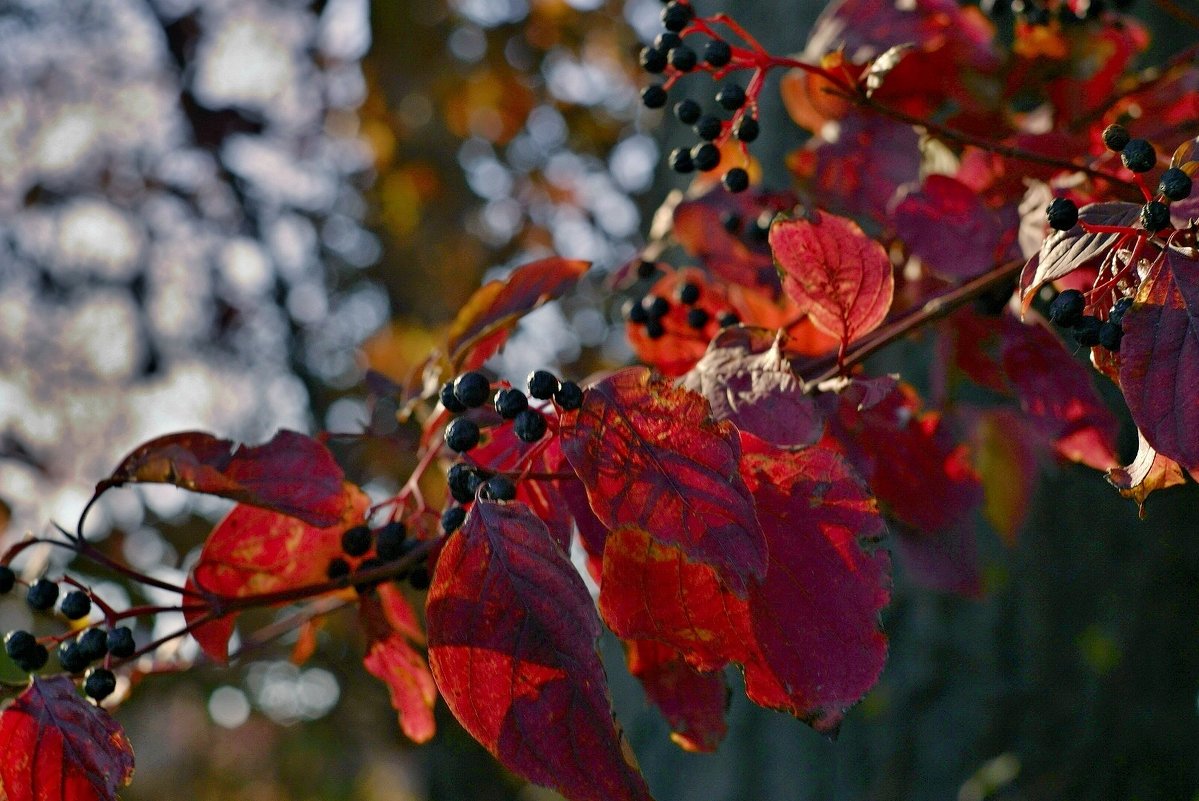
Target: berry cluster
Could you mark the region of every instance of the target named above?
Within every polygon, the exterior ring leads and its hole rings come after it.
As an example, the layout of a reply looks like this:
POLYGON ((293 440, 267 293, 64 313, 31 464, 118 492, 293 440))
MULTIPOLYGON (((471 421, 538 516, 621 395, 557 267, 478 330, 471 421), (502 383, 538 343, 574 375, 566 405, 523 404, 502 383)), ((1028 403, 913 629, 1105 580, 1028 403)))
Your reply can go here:
MULTIPOLYGON (((562 410, 577 409, 582 401, 582 389, 572 381, 561 382, 550 372, 536 369, 527 378, 528 395, 513 387, 502 388, 494 395, 493 408, 504 423, 511 422, 518 438, 527 443, 538 442, 545 434, 548 427, 544 414, 529 404, 529 397, 545 401, 552 400, 562 410)), ((458 414, 483 406, 491 395, 490 382, 481 373, 470 371, 445 384, 440 391, 441 404, 451 413, 458 414)), ((469 452, 479 444, 481 432, 479 423, 468 417, 456 417, 446 427, 444 434, 445 443, 452 450, 459 453, 469 452)))
MULTIPOLYGON (((734 63, 734 50, 726 40, 716 36, 704 20, 697 20, 690 4, 681 0, 671 0, 663 10, 661 18, 665 30, 640 52, 640 66, 650 74, 666 74, 665 83, 648 85, 641 93, 642 103, 649 108, 661 108, 667 105, 669 88, 682 77, 697 70, 709 71, 715 80, 732 69, 750 66, 734 63), (685 39, 697 34, 708 34, 700 55, 685 39)), ((720 86, 713 99, 722 112, 732 113, 732 119, 721 119, 720 111, 706 112, 697 101, 687 98, 675 104, 673 111, 676 118, 685 125, 691 126, 699 140, 692 147, 676 147, 668 156, 669 167, 681 174, 712 171, 721 165, 722 157, 719 145, 731 136, 744 146, 758 139, 760 128, 756 115, 756 93, 752 96, 740 83, 728 82, 720 86)), ((743 167, 735 166, 726 170, 721 178, 724 188, 733 193, 744 191, 749 185, 749 175, 743 167)))
MULTIPOLYGON (((347 529, 342 535, 341 545, 344 556, 332 558, 325 573, 330 580, 337 580, 355 573, 364 573, 406 556, 420 544, 418 540, 409 538, 406 526, 400 521, 392 521, 375 530, 364 524, 347 529), (353 558, 360 560, 355 567, 350 563, 353 558)), ((363 581, 354 583, 355 588, 362 593, 368 592, 374 588, 375 583, 363 581)), ((416 586, 413 576, 425 568, 418 567, 406 574, 409 582, 416 586)))
POLYGON ((1119 351, 1123 333, 1121 322, 1125 313, 1132 304, 1132 298, 1123 298, 1117 301, 1108 314, 1106 322, 1097 316, 1085 314, 1087 303, 1085 296, 1080 290, 1069 289, 1060 293, 1050 304, 1048 316, 1050 321, 1062 327, 1072 329, 1074 338, 1079 345, 1088 347, 1101 346, 1110 351, 1119 351))
MULTIPOLYGON (((1152 195, 1141 209, 1140 220, 1142 228, 1151 234, 1171 227, 1169 203, 1189 198, 1193 187, 1192 178, 1187 172, 1176 167, 1170 167, 1162 173, 1154 194, 1145 189, 1146 196, 1152 195)), ((1153 145, 1145 139, 1132 138, 1124 126, 1114 123, 1104 130, 1102 136, 1105 146, 1112 151, 1120 154, 1123 165, 1134 173, 1138 182, 1142 180, 1141 175, 1152 170, 1157 164, 1157 154, 1153 145)))
MULTIPOLYGON (((664 320, 674 306, 668 298, 650 293, 638 299, 627 299, 622 308, 623 317, 630 324, 644 326, 645 335, 649 338, 655 340, 665 335, 666 331, 664 320)), ((686 308, 686 323, 689 328, 701 331, 707 326, 712 316, 709 311, 696 305, 701 298, 701 289, 699 285, 691 282, 683 282, 676 288, 675 299, 686 308)), ((733 310, 726 310, 717 315, 717 323, 721 328, 737 325, 741 320, 733 310)))
MULTIPOLYGON (((57 657, 62 670, 69 674, 85 673, 84 692, 98 702, 112 694, 116 686, 115 674, 105 666, 90 667, 93 663, 110 656, 121 659, 133 656, 137 651, 131 628, 120 625, 110 629, 89 625, 72 640, 61 637, 51 638, 51 642, 59 642, 57 657)), ((31 673, 41 670, 48 662, 50 650, 29 631, 15 629, 4 636, 5 653, 19 669, 31 673)), ((25 598, 27 605, 35 611, 50 611, 58 600, 59 587, 56 582, 43 578, 35 581, 29 586, 25 598)), ((58 611, 69 621, 83 620, 91 613, 92 599, 86 591, 72 590, 63 597, 58 611)), ((0 566, 0 594, 8 594, 18 583, 15 574, 9 566, 0 566)))

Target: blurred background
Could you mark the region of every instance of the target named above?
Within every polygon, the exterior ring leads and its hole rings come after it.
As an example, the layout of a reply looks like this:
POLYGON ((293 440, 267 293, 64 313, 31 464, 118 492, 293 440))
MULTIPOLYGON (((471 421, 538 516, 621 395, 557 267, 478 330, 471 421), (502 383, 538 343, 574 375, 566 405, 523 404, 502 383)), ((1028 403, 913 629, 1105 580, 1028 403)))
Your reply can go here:
MULTIPOLYGON (((659 0, 78 0, 13 0, 0 5, 0 525, 7 540, 75 522, 94 485, 136 444, 162 433, 193 428, 258 442, 280 427, 395 433, 393 410, 370 402, 363 383, 368 368, 399 378, 418 365, 479 281, 549 252, 595 261, 597 280, 526 318, 496 370, 514 377, 548 364, 575 376, 631 358, 614 303, 599 290, 601 275, 635 257, 657 203, 680 182, 659 161, 686 134, 638 104, 637 49, 658 32, 659 0)), ((604 642, 617 712, 660 801, 744 799, 1199 799, 1199 543, 1194 486, 1153 498, 1146 522, 1089 470, 1059 467, 1043 475, 1028 525, 1013 548, 983 535, 987 595, 973 602, 914 587, 900 574, 886 624, 893 648, 884 678, 831 743, 788 717, 757 709, 734 692, 728 737, 714 757, 682 753, 625 670, 616 644, 604 642)), ((127 799, 364 799, 372 801, 553 799, 504 772, 439 709, 439 738, 419 749, 402 740, 383 687, 363 672, 352 620, 335 618, 311 662, 292 666, 285 648, 229 670, 205 668, 144 683, 119 713, 137 752, 138 770, 127 799)), ((163 487, 111 492, 89 519, 89 534, 142 571, 177 580, 225 505, 163 487)), ((721 4, 776 52, 798 51, 823 4, 817 0, 732 0, 721 4)), ((757 155, 771 186, 787 186, 783 157, 803 140, 768 88, 757 155)), ((1159 61, 1195 36, 1142 0, 1135 6, 1157 36, 1145 63, 1159 61)), ((363 452, 379 493, 411 463, 400 445, 363 452)), ((0 603, 0 631, 32 625, 22 604, 0 603)), ((130 601, 126 588, 97 576, 99 592, 117 604, 130 601)), ((178 625, 165 615, 139 641, 178 625)))

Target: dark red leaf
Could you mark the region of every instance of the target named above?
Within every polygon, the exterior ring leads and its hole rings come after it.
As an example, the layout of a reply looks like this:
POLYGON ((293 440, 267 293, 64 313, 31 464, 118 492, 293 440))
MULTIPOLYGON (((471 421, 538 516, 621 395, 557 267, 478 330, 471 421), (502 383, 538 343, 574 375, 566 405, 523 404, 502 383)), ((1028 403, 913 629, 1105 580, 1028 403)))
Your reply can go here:
POLYGON ((1152 448, 1162 455, 1179 463, 1182 468, 1193 473, 1199 472, 1199 362, 1199 282, 1195 278, 1199 265, 1170 248, 1158 267, 1141 284, 1134 304, 1123 318, 1124 336, 1120 350, 1120 384, 1134 422, 1152 448))
POLYGON ((267 443, 256 446, 239 445, 203 432, 186 432, 165 436, 143 444, 123 460, 111 477, 97 484, 96 496, 109 488, 131 483, 168 483, 193 491, 220 496, 290 515, 316 526, 329 526, 338 520, 343 508, 343 472, 325 446, 308 436, 290 430, 281 430, 267 443))
POLYGON ((600 628, 594 606, 580 576, 538 518, 524 504, 481 501, 474 505, 463 527, 449 538, 437 562, 427 604, 430 666, 448 706, 464 727, 508 768, 535 782, 555 788, 572 801, 619 801, 650 798, 643 779, 625 752, 610 711, 606 679, 595 647, 600 628))
POLYGON ((134 770, 133 751, 122 729, 107 712, 82 698, 73 682, 64 675, 46 679, 35 678, 27 689, 0 713, 0 795, 6 801, 114 801, 120 789, 130 783, 134 770))
POLYGON ((447 349, 451 363, 457 371, 473 369, 479 366, 499 349, 520 317, 569 291, 589 266, 589 262, 552 257, 517 267, 506 279, 489 282, 476 291, 459 312, 449 331, 447 349))
POLYGON ((424 658, 413 646, 423 644, 424 637, 414 611, 395 584, 386 583, 379 586, 375 592, 363 597, 360 606, 360 618, 368 639, 368 650, 363 662, 366 670, 387 685, 393 707, 397 710, 401 731, 414 742, 424 743, 436 733, 433 709, 437 696, 436 685, 424 658))
POLYGON ((822 212, 813 222, 805 219, 778 220, 771 226, 769 239, 784 289, 822 330, 841 341, 843 346, 877 327, 885 318, 892 301, 894 286, 891 264, 883 247, 865 235, 854 221, 822 212))
POLYGON ((738 473, 740 446, 733 424, 713 420, 708 402, 697 393, 672 385, 644 368, 631 368, 615 374, 586 390, 577 418, 560 430, 562 449, 585 486, 592 510, 609 529, 628 524, 641 526, 663 543, 678 544, 691 557, 714 566, 731 588, 743 595, 748 577, 763 577, 766 567, 766 547, 750 495, 738 473))
POLYGON ((913 253, 931 270, 941 276, 953 279, 966 279, 982 273, 998 260, 1000 243, 1007 228, 1003 227, 997 214, 985 206, 976 192, 952 177, 941 175, 929 175, 919 188, 907 193, 892 212, 897 231, 913 253))
MULTIPOLYGON (((547 474, 571 470, 560 450, 558 439, 542 440, 536 443, 526 443, 516 436, 514 426, 509 425, 490 429, 485 442, 471 451, 471 455, 477 464, 491 471, 524 472, 547 474)), ((535 478, 516 482, 516 499, 525 503, 546 524, 555 540, 563 549, 569 551, 572 532, 571 510, 560 499, 553 482, 535 478)), ((550 415, 554 414, 554 407, 535 406, 550 415)))
POLYGON ((702 673, 690 667, 677 651, 660 643, 648 640, 626 642, 626 657, 630 673, 640 681, 648 697, 662 713, 671 729, 671 739, 686 751, 714 752, 727 732, 725 714, 729 699, 729 689, 722 673, 702 673))
MULTIPOLYGON (((188 581, 189 588, 229 597, 275 592, 325 582, 329 561, 342 555, 341 536, 346 529, 363 523, 370 499, 357 487, 346 482, 340 497, 341 511, 335 524, 322 528, 311 526, 296 518, 252 506, 237 505, 213 530, 188 581)), ((234 616, 230 615, 202 625, 192 632, 206 654, 220 662, 228 658, 228 641, 234 626, 234 616)), ((202 611, 189 611, 184 614, 190 624, 202 618, 202 611)))
POLYGON ((802 447, 817 442, 823 431, 823 416, 812 397, 805 392, 803 381, 794 372, 782 346, 783 336, 760 329, 737 327, 722 332, 713 340, 704 356, 683 379, 683 386, 704 396, 711 405, 713 416, 720 420, 729 420, 741 430, 783 447, 802 447))
MULTIPOLYGON (((1051 231, 1036 258, 1035 267, 1029 266, 1021 277, 1021 288, 1026 309, 1034 294, 1043 284, 1060 278, 1102 257, 1121 235, 1117 233, 1086 233, 1080 224, 1066 231, 1051 231)), ((1093 225, 1114 226, 1131 226, 1139 219, 1141 205, 1124 202, 1106 202, 1086 205, 1079 209, 1079 220, 1093 225)))

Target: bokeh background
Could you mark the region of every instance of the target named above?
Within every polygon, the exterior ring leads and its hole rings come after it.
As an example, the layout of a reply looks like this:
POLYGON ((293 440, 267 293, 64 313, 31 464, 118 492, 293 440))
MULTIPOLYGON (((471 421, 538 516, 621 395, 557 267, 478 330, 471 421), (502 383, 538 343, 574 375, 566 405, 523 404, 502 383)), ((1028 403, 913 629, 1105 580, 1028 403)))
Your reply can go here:
MULTIPOLYGON (((658 31, 659 0, 51 0, 13 0, 0 6, 0 516, 6 540, 74 523, 93 486, 131 447, 157 434, 196 427, 255 442, 281 427, 354 431, 370 426, 387 446, 342 454, 369 469, 373 491, 385 492, 411 462, 391 407, 371 401, 363 384, 368 368, 399 378, 421 361, 442 327, 481 281, 548 252, 595 261, 597 279, 526 319, 496 370, 513 377, 547 364, 574 375, 630 358, 613 300, 601 290, 602 275, 636 255, 657 202, 680 184, 659 159, 686 135, 637 103, 636 51, 658 31)), ((885 623, 893 645, 883 681, 849 717, 837 743, 733 694, 729 737, 714 757, 682 753, 624 670, 615 643, 604 642, 618 715, 661 801, 888 799, 1199 799, 1199 495, 1192 486, 1153 498, 1146 521, 1086 469, 1053 467, 1043 474, 1028 524, 1011 548, 982 530, 987 594, 968 601, 912 586, 901 573, 885 623)), ((439 709, 439 738, 417 749, 402 739, 382 687, 362 671, 351 619, 334 618, 309 663, 293 667, 285 644, 229 671, 204 666, 143 683, 119 712, 137 751, 138 773, 126 799, 302 800, 555 799, 507 775, 439 709)), ((111 493, 90 518, 89 533, 138 568, 167 578, 181 577, 224 504, 150 487, 111 493)), ((814 0, 731 0, 722 4, 776 52, 798 51, 823 4, 814 0)), ((783 157, 803 140, 768 89, 756 152, 771 186, 786 186, 783 157)), ((1196 36, 1142 0, 1135 6, 1157 37, 1145 63, 1160 61, 1196 36)), ((32 625, 22 604, 0 603, 0 631, 32 625)), ((129 590, 99 574, 96 587, 114 603, 128 602, 129 590)), ((886 369, 905 369, 918 351, 885 355, 886 369)), ((185 644, 164 658, 188 664, 196 652, 185 644)), ((162 615, 139 639, 178 623, 162 615)), ((34 553, 33 572, 62 556, 34 553)))

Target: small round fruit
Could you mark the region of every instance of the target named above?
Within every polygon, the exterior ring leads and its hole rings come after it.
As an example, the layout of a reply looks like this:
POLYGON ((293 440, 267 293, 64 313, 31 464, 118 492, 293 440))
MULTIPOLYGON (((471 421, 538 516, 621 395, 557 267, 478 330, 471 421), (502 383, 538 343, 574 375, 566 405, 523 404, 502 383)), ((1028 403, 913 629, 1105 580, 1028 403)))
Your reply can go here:
POLYGON ((566 411, 571 411, 580 408, 583 401, 583 392, 576 382, 570 381, 564 381, 554 396, 554 400, 560 408, 566 411))
POLYGON ((653 47, 665 53, 677 46, 682 42, 682 38, 676 33, 671 31, 663 31, 656 36, 653 42, 653 47))
POLYGON ((60 589, 56 583, 46 579, 39 579, 30 586, 26 596, 26 601, 29 607, 35 610, 42 611, 52 608, 57 600, 60 589))
POLYGON ((737 84, 731 83, 721 88, 715 96, 717 103, 726 110, 733 111, 741 108, 746 103, 746 94, 744 88, 737 84))
POLYGON ((413 569, 408 578, 408 582, 413 589, 420 591, 427 590, 431 584, 431 575, 427 567, 420 566, 413 569))
POLYGON ((689 327, 698 330, 702 330, 708 323, 710 319, 710 314, 702 308, 690 308, 687 314, 687 323, 689 327))
POLYGON ((709 64, 715 67, 722 67, 728 64, 731 59, 732 54, 730 45, 723 40, 718 39, 714 39, 707 42, 704 49, 704 60, 709 64))
POLYGON ((519 439, 528 443, 538 442, 547 431, 547 424, 543 414, 533 409, 527 409, 519 414, 514 420, 514 431, 519 439))
POLYGON ((1175 167, 1171 167, 1164 172, 1159 181, 1158 192, 1171 201, 1180 201, 1190 196, 1192 189, 1192 178, 1184 171, 1175 167))
POLYGON ((641 279, 647 279, 653 276, 656 271, 656 265, 654 261, 646 259, 643 259, 639 261, 637 268, 637 276, 641 279))
POLYGON ((447 483, 451 496, 455 500, 461 503, 467 503, 473 500, 473 493, 470 489, 470 480, 474 473, 473 467, 463 463, 457 463, 451 466, 447 474, 447 483))
POLYGON ((516 485, 512 480, 505 476, 496 475, 489 479, 486 484, 484 492, 486 496, 493 500, 500 501, 510 501, 515 499, 516 495, 516 485))
POLYGON ((89 628, 76 638, 76 644, 85 660, 89 662, 102 658, 107 652, 107 633, 97 628, 89 628))
POLYGON ((1051 303, 1048 312, 1049 321, 1064 327, 1073 327, 1081 321, 1086 305, 1085 297, 1081 291, 1074 289, 1068 289, 1058 294, 1051 303))
POLYGON ((711 141, 696 145, 692 150, 691 155, 694 166, 701 171, 706 172, 713 170, 719 165, 721 157, 720 151, 711 141))
POLYGON ((1102 138, 1105 145, 1108 149, 1114 152, 1121 152, 1129 142, 1131 137, 1128 131, 1124 126, 1117 124, 1113 124, 1106 127, 1102 134, 1102 138))
POLYGON ((526 380, 529 392, 532 397, 539 400, 549 400, 559 387, 559 382, 556 376, 546 370, 535 370, 529 374, 526 380))
POLYGON ((734 327, 740 323, 740 317, 734 312, 731 311, 721 312, 717 319, 718 325, 722 328, 734 327))
POLYGON ((12 660, 17 661, 32 654, 38 641, 30 632, 22 630, 15 630, 8 633, 4 640, 5 652, 12 660))
POLYGON ((695 68, 698 60, 697 54, 691 48, 682 44, 670 50, 667 56, 670 66, 681 72, 689 72, 695 68))
POLYGON ((1109 313, 1109 321, 1118 325, 1122 324, 1122 320, 1127 311, 1133 304, 1133 298, 1129 297, 1125 297, 1116 301, 1109 313))
POLYGON ((635 324, 644 324, 649 318, 647 313, 640 300, 641 299, 627 299, 622 306, 622 315, 626 321, 635 324))
POLYGON ((59 649, 57 654, 59 663, 64 671, 71 674, 79 673, 86 669, 90 661, 85 658, 77 644, 73 643, 65 643, 59 649))
POLYGON ((1095 316, 1088 315, 1083 317, 1074 328, 1074 338, 1077 343, 1082 346, 1092 347, 1100 343, 1100 333, 1103 323, 1095 316))
POLYGON ((364 525, 358 525, 350 528, 343 532, 341 539, 342 550, 347 556, 358 557, 365 555, 371 548, 373 543, 373 534, 370 528, 364 525))
POLYGON ((136 649, 135 643, 131 629, 125 626, 119 626, 107 632, 107 642, 108 652, 113 656, 119 658, 127 658, 133 655, 136 649))
POLYGON ((1102 324, 1098 333, 1098 342, 1101 346, 1110 351, 1119 351, 1123 333, 1121 325, 1119 325, 1109 321, 1102 324))
POLYGON ((454 394, 461 403, 468 408, 476 408, 483 405, 487 400, 490 394, 490 383, 486 377, 479 372, 471 371, 463 374, 454 381, 454 394))
POLYGON ((401 521, 392 521, 381 528, 378 532, 376 538, 376 551, 379 558, 388 561, 392 561, 402 556, 407 536, 406 526, 401 521))
MULTIPOLYGON (((710 142, 719 137, 723 128, 723 123, 719 118, 711 115, 707 115, 700 118, 693 127, 693 129, 700 139, 710 142)), ((694 159, 694 151, 692 155, 694 159)))
POLYGON ((466 418, 456 418, 446 427, 444 436, 447 446, 452 450, 459 453, 469 451, 479 443, 480 433, 478 425, 473 421, 466 418))
POLYGON ((699 119, 702 114, 702 110, 699 104, 695 101, 691 99, 686 99, 674 105, 674 113, 677 119, 682 123, 686 125, 692 125, 699 119))
POLYGON ((642 305, 647 315, 648 319, 658 319, 666 315, 670 310, 670 301, 664 297, 657 295, 647 295, 642 300, 642 305))
POLYGON ((677 147, 672 150, 668 158, 668 162, 671 169, 675 172, 681 174, 688 174, 694 171, 694 164, 692 160, 690 150, 683 147, 677 147))
POLYGON ((326 568, 326 576, 329 580, 335 581, 348 576, 351 571, 351 567, 348 561, 340 557, 332 558, 326 568))
POLYGON ((665 328, 660 319, 650 319, 645 326, 645 333, 648 338, 655 341, 665 335, 665 328))
POLYGON ((459 529, 465 520, 466 512, 464 508, 460 506, 452 506, 445 509, 441 516, 440 524, 444 533, 449 534, 459 529))
POLYGON ((668 31, 676 33, 684 29, 694 16, 694 11, 689 4, 677 2, 670 2, 661 13, 661 21, 664 28, 668 31))
MULTIPOLYGON (((354 572, 356 578, 361 575, 379 568, 385 564, 383 560, 376 557, 365 559, 359 564, 354 572)), ((354 588, 358 593, 363 594, 372 592, 381 582, 377 579, 368 581, 358 580, 354 581, 354 588)))
POLYGON ((64 597, 60 606, 60 610, 65 618, 72 621, 81 619, 87 616, 91 610, 91 599, 85 592, 78 590, 73 590, 64 597))
POLYGON ((654 84, 644 88, 641 93, 641 100, 643 105, 648 108, 653 109, 661 108, 666 105, 668 97, 667 93, 663 86, 654 84))
POLYGON ((1121 152, 1121 160, 1128 169, 1135 173, 1146 173, 1156 165, 1156 152, 1152 144, 1144 139, 1136 138, 1129 140, 1121 152))
POLYGON ((749 179, 747 171, 740 167, 734 167, 725 172, 722 178, 722 182, 727 191, 734 193, 740 193, 749 187, 749 179))
POLYGON ((1156 201, 1149 201, 1141 208, 1140 221, 1145 230, 1155 232, 1170 226, 1170 215, 1168 207, 1164 204, 1156 201))
POLYGON ((14 571, 6 565, 0 566, 0 595, 6 594, 12 590, 16 582, 16 577, 14 571))
POLYGON ((21 670, 32 673, 39 670, 44 667, 48 660, 48 650, 43 644, 37 643, 30 653, 23 658, 14 661, 21 670))
POLYGON ((109 669, 97 667, 89 670, 85 678, 84 690, 87 695, 97 701, 101 701, 108 697, 116 689, 116 682, 115 675, 109 669))
POLYGON ((639 62, 643 70, 651 74, 657 74, 663 72, 667 64, 667 58, 665 52, 655 47, 643 47, 640 53, 639 62))
POLYGON ((678 287, 677 293, 677 297, 679 301, 687 305, 694 305, 699 299, 701 292, 700 286, 691 282, 685 282, 678 287))
POLYGON ((760 126, 756 118, 744 116, 733 125, 733 135, 740 141, 746 143, 750 143, 756 140, 760 133, 760 126))
POLYGON ((1071 199, 1059 197, 1050 202, 1047 208, 1047 217, 1049 225, 1053 230, 1066 231, 1071 229, 1078 223, 1078 208, 1071 199))
POLYGON ((442 387, 439 393, 439 398, 444 408, 451 413, 456 414, 466 411, 466 407, 456 398, 454 391, 454 385, 452 381, 448 381, 442 387))
POLYGON ((501 390, 496 394, 494 405, 496 412, 505 420, 513 419, 521 412, 528 408, 528 400, 526 395, 518 389, 509 387, 501 390))

